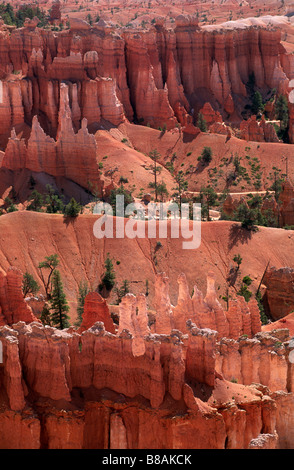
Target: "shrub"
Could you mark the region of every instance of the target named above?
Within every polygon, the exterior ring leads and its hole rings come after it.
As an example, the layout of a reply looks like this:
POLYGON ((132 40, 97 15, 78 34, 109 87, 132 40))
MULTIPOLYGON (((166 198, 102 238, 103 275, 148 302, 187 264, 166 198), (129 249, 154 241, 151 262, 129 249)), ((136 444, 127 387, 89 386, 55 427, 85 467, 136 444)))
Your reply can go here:
POLYGON ((39 291, 40 287, 37 282, 31 274, 27 272, 25 272, 25 273, 23 276, 23 282, 22 289, 24 297, 25 297, 29 294, 35 295, 33 294, 35 294, 39 291))
POLYGON ((201 157, 200 157, 203 162, 207 164, 211 162, 212 158, 212 149, 209 147, 204 147, 203 151, 202 149, 201 157))
POLYGON ((81 210, 81 205, 73 198, 72 197, 70 201, 65 207, 64 212, 64 216, 67 217, 77 217, 81 210))
POLYGON ((102 292, 105 287, 106 291, 111 291, 115 284, 115 273, 113 268, 113 264, 110 258, 108 253, 104 264, 105 268, 105 272, 102 278, 101 282, 98 287, 100 293, 102 292))
POLYGON ((207 132, 207 124, 205 119, 204 118, 202 113, 199 113, 198 115, 197 126, 200 130, 202 132, 207 132))

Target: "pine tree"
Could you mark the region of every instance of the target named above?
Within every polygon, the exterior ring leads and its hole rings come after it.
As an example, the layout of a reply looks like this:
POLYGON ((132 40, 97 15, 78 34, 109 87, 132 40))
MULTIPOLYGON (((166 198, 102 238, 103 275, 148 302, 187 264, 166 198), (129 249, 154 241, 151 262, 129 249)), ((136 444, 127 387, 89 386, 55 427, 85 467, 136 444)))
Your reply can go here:
POLYGON ((156 149, 154 149, 149 153, 149 157, 153 160, 154 164, 149 168, 151 169, 154 176, 154 180, 155 198, 155 202, 157 202, 158 196, 158 187, 157 178, 158 174, 160 174, 162 170, 162 167, 158 166, 158 161, 160 157, 160 156, 156 149))
POLYGON ((181 210, 182 197, 184 192, 187 191, 188 187, 188 181, 184 179, 184 174, 182 170, 180 170, 175 177, 175 178, 177 185, 175 188, 172 188, 176 191, 175 192, 173 195, 179 201, 180 209, 181 210))
POLYGON ((51 279, 54 271, 58 265, 59 263, 58 255, 54 253, 54 255, 47 256, 44 261, 39 263, 40 275, 41 278, 45 289, 47 299, 48 298, 50 297, 51 289, 51 279), (49 274, 47 278, 47 280, 45 280, 42 269, 49 269, 49 274))
POLYGON ((238 207, 236 211, 234 213, 234 219, 240 222, 241 222, 241 227, 250 231, 256 231, 257 229, 258 215, 258 211, 255 209, 249 208, 245 203, 241 203, 238 207))
POLYGON ((81 205, 73 198, 72 197, 70 201, 65 207, 64 212, 64 216, 67 217, 77 217, 79 214, 81 210, 81 205))
POLYGON ((207 124, 205 119, 204 118, 202 113, 199 113, 198 115, 197 126, 200 130, 202 132, 207 132, 207 124))
POLYGON ((280 128, 282 129, 286 129, 288 125, 289 119, 289 114, 287 98, 283 95, 280 95, 277 100, 275 107, 276 118, 281 121, 280 122, 280 128))
POLYGON ((40 319, 44 326, 45 325, 52 326, 50 310, 48 305, 46 304, 45 304, 42 310, 41 314, 40 319))
POLYGON ((55 213, 62 212, 64 208, 64 206, 63 202, 59 197, 54 190, 54 188, 48 184, 47 186, 46 184, 47 193, 45 199, 46 209, 48 213, 55 213))
POLYGON ((100 293, 101 293, 106 290, 107 292, 111 291, 115 284, 115 273, 113 268, 113 264, 110 258, 108 253, 104 264, 105 268, 105 272, 100 284, 99 284, 98 288, 100 293))
POLYGON ((252 104, 252 110, 253 114, 257 115, 258 114, 264 110, 264 107, 261 93, 258 91, 256 91, 253 97, 252 104))
POLYGON ((75 326, 80 326, 82 322, 83 318, 84 308, 85 299, 87 295, 89 292, 89 288, 87 282, 83 281, 81 281, 79 285, 78 296, 77 315, 77 321, 75 322, 75 326))
POLYGON ((42 207, 44 203, 43 196, 38 191, 34 189, 31 194, 30 198, 28 199, 31 201, 29 205, 27 206, 27 210, 32 211, 40 212, 42 207))
POLYGON ((215 191, 212 187, 208 186, 209 187, 202 187, 200 192, 201 200, 202 208, 201 206, 202 217, 207 217, 207 221, 210 221, 210 216, 209 212, 212 206, 214 206, 217 202, 218 197, 216 192, 215 191))
POLYGON ((120 288, 118 287, 115 288, 115 292, 117 296, 117 304, 119 304, 124 296, 128 293, 130 292, 129 285, 129 281, 127 280, 123 280, 122 284, 120 288))
POLYGON ((23 283, 22 288, 24 297, 25 297, 29 294, 33 295, 37 293, 39 291, 40 287, 37 282, 34 278, 30 273, 26 272, 23 276, 23 283))
POLYGON ((70 310, 63 290, 63 285, 60 273, 56 268, 53 274, 52 285, 52 291, 50 301, 50 308, 51 314, 50 314, 52 325, 60 329, 69 328, 69 317, 66 313, 70 310))
POLYGON ((209 164, 212 160, 212 155, 213 155, 211 147, 209 147, 205 146, 202 151, 200 158, 199 156, 199 161, 201 161, 205 163, 205 164, 209 164))

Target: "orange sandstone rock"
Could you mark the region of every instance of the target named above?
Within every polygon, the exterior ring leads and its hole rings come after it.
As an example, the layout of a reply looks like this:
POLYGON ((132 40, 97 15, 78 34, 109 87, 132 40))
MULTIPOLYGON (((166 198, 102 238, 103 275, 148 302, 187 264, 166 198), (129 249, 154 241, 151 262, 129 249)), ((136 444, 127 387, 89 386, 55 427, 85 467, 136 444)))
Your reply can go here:
POLYGON ((85 299, 83 316, 83 320, 79 330, 81 332, 90 328, 97 322, 103 322, 106 330, 115 335, 115 330, 106 301, 99 293, 95 292, 89 292, 85 299))

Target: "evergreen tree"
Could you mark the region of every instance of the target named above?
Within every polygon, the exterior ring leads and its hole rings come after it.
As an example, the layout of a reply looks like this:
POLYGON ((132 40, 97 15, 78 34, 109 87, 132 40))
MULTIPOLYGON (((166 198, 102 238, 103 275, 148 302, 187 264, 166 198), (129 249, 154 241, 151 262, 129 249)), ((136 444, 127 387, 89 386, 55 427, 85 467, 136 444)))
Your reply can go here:
POLYGON ((40 287, 37 282, 31 274, 27 272, 25 272, 25 273, 23 276, 23 283, 22 288, 24 297, 25 297, 29 294, 34 295, 39 291, 40 287))
POLYGON ((80 326, 82 322, 83 318, 84 308, 85 299, 87 295, 89 292, 89 288, 87 282, 83 281, 81 281, 79 285, 78 294, 77 316, 77 321, 75 322, 75 326, 80 326))
POLYGON ((73 198, 72 197, 70 201, 65 207, 64 212, 64 216, 67 217, 77 217, 81 210, 81 205, 73 198))
POLYGON ((124 296, 128 293, 130 292, 129 287, 129 281, 127 280, 123 280, 122 284, 120 288, 118 287, 115 288, 115 292, 117 296, 117 304, 119 304, 124 296))
POLYGON ((240 254, 238 254, 234 256, 233 260, 237 265, 237 271, 239 271, 241 263, 242 263, 242 258, 240 254))
POLYGON ((264 307, 262 303, 262 296, 260 292, 258 291, 255 296, 255 297, 257 301, 260 313, 260 317, 261 319, 262 325, 265 325, 269 323, 269 321, 264 309, 264 307))
POLYGON ((167 189, 166 184, 164 181, 160 181, 162 182, 157 185, 157 192, 160 197, 161 201, 163 201, 165 197, 167 198, 169 194, 169 193, 167 189))
POLYGON ((115 284, 115 273, 113 268, 113 264, 110 258, 108 253, 104 264, 105 268, 105 272, 101 281, 101 282, 98 287, 99 292, 101 293, 106 290, 107 292, 111 291, 115 284))
POLYGON ((49 299, 51 292, 51 279, 54 272, 59 263, 58 255, 54 253, 54 255, 47 256, 44 261, 39 263, 40 274, 45 290, 47 299, 48 297, 49 299), (44 275, 42 269, 50 270, 48 275, 47 280, 45 280, 44 275))
POLYGON ((252 284, 252 280, 249 276, 245 276, 242 281, 242 283, 238 292, 237 291, 237 295, 244 297, 245 301, 248 302, 252 296, 252 292, 247 288, 252 284))
POLYGON ((261 112, 263 112, 264 108, 262 96, 260 92, 258 91, 257 90, 254 94, 252 102, 252 110, 253 114, 257 115, 261 112))
MULTIPOLYGON (((177 184, 176 188, 173 188, 175 191, 176 192, 172 195, 178 199, 180 205, 181 206, 183 193, 188 190, 188 181, 184 179, 184 174, 182 170, 180 170, 177 174, 175 178, 177 184)), ((181 211, 181 207, 180 206, 180 208, 181 211)))
POLYGON ((277 100, 275 107, 275 111, 276 117, 280 122, 280 128, 285 130, 288 126, 289 118, 289 114, 287 98, 283 95, 280 95, 277 100))
POLYGON ((281 170, 274 166, 268 177, 268 180, 272 182, 272 185, 268 188, 272 191, 274 191, 275 195, 275 199, 278 203, 280 195, 282 191, 283 183, 285 180, 285 174, 281 174, 281 170))
POLYGON ((32 211, 40 212, 41 209, 44 203, 43 196, 37 190, 33 190, 29 199, 31 201, 29 205, 27 206, 27 210, 32 211))
POLYGON ((52 186, 48 184, 47 186, 46 184, 47 193, 45 198, 45 202, 47 207, 47 212, 50 213, 55 213, 62 212, 64 207, 64 205, 62 201, 54 190, 52 186))
POLYGON ((256 224, 258 223, 258 219, 257 214, 258 210, 250 208, 244 203, 243 203, 238 206, 238 207, 234 214, 234 220, 241 222, 241 226, 246 229, 250 231, 253 230, 253 231, 257 229, 256 224))
POLYGON ((6 197, 4 201, 5 202, 6 210, 7 213, 14 212, 18 210, 13 201, 10 197, 6 197))
POLYGON ((209 164, 211 162, 212 158, 212 151, 211 147, 209 147, 205 146, 202 151, 201 156, 200 155, 199 160, 203 161, 205 164, 209 164))
POLYGON ((218 197, 216 192, 215 191, 212 187, 209 186, 205 188, 202 188, 200 192, 201 200, 201 207, 202 217, 207 217, 207 221, 210 221, 210 217, 209 212, 212 206, 214 206, 217 202, 218 197))
POLYGON ((133 198, 131 194, 128 190, 125 189, 123 185, 122 184, 119 188, 113 189, 111 191, 110 195, 109 202, 112 207, 113 211, 113 215, 117 215, 116 212, 116 195, 120 195, 124 196, 124 209, 125 209, 127 205, 132 203, 133 202, 133 198))
POLYGON ((45 325, 52 326, 50 310, 48 305, 46 304, 45 304, 42 310, 41 314, 40 319, 44 326, 45 325))
POLYGON ((158 161, 160 156, 156 149, 154 149, 149 153, 149 157, 153 160, 154 164, 149 168, 151 169, 154 176, 154 180, 155 198, 155 202, 157 202, 158 194, 158 190, 157 175, 161 173, 162 169, 162 167, 158 166, 158 161))
POLYGON ((204 118, 202 113, 199 113, 198 115, 197 126, 200 130, 202 132, 207 132, 207 124, 205 119, 204 118))
POLYGON ((63 289, 63 285, 60 274, 59 270, 55 269, 52 280, 52 291, 50 301, 49 300, 50 306, 50 312, 51 310, 50 316, 52 325, 60 329, 69 328, 69 316, 67 315, 69 308, 63 289))

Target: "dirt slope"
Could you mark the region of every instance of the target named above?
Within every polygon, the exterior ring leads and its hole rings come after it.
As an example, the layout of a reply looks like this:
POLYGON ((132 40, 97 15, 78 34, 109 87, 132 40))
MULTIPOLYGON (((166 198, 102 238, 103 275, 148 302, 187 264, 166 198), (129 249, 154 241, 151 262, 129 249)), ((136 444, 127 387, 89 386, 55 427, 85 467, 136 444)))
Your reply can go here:
POLYGON ((247 183, 243 180, 236 186, 231 186, 230 192, 255 191, 254 184, 255 180, 250 164, 254 163, 253 159, 257 159, 261 169, 254 173, 262 172, 261 185, 261 190, 266 189, 272 184, 268 179, 273 167, 277 167, 286 175, 286 162, 288 158, 288 176, 294 180, 294 157, 292 145, 280 143, 267 143, 249 142, 233 137, 227 141, 226 136, 207 133, 201 133, 196 137, 181 135, 175 130, 167 132, 163 135, 159 131, 145 127, 131 124, 124 124, 120 128, 128 137, 134 148, 140 152, 148 154, 154 147, 158 151, 162 158, 164 164, 169 161, 174 153, 178 156, 174 161, 175 171, 182 170, 189 183, 189 191, 199 191, 203 185, 211 183, 208 173, 214 174, 212 169, 223 170, 224 176, 220 179, 217 189, 221 191, 225 185, 225 175, 232 170, 232 165, 226 167, 226 162, 237 156, 241 159, 240 163, 248 172, 252 182, 247 183), (204 147, 211 147, 213 158, 209 165, 203 166, 197 161, 204 147), (188 172, 192 165, 194 171, 188 172))
MULTIPOLYGON (((11 266, 15 266, 34 275, 40 281, 37 265, 46 256, 57 253, 60 259, 60 268, 66 292, 71 308, 71 317, 75 319, 76 297, 79 281, 86 279, 93 288, 97 287, 104 269, 104 261, 108 252, 113 261, 117 280, 120 285, 125 278, 131 282, 132 293, 145 292, 145 281, 149 279, 149 304, 151 308, 154 291, 153 286, 155 273, 165 271, 170 279, 170 300, 175 303, 178 295, 177 276, 184 271, 187 277, 191 292, 195 283, 205 294, 206 286, 206 275, 208 270, 213 270, 216 275, 216 285, 221 296, 225 293, 225 277, 228 269, 235 264, 231 261, 236 253, 240 253, 243 259, 241 267, 241 276, 250 275, 257 287, 268 261, 277 268, 294 265, 294 232, 280 229, 262 228, 256 233, 250 234, 241 230, 231 222, 210 222, 202 223, 202 241, 198 250, 182 250, 182 239, 161 239, 162 246, 156 247, 157 240, 139 239, 96 239, 93 234, 93 226, 98 217, 94 215, 82 215, 72 222, 66 224, 62 215, 52 215, 23 211, 0 216, 0 267, 4 272, 11 266)), ((109 300, 111 302, 115 300, 114 294, 109 300)))

